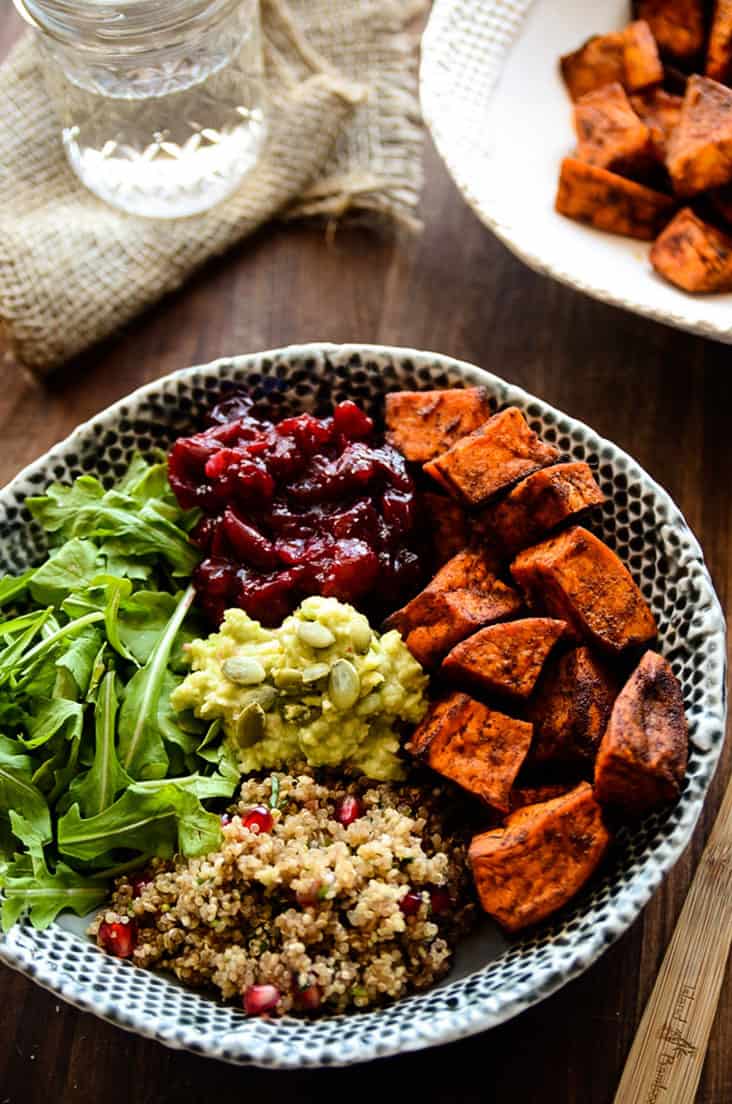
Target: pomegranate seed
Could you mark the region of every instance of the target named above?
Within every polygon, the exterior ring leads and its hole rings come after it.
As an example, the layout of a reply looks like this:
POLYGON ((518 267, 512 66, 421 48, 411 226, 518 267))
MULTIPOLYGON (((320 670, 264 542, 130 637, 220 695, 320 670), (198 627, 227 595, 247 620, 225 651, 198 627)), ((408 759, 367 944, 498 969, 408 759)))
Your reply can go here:
POLYGON ((430 902, 431 910, 434 915, 442 915, 446 913, 450 910, 452 904, 452 900, 447 889, 443 887, 435 887, 430 890, 430 902))
POLYGON ((137 940, 137 924, 133 919, 125 923, 121 922, 108 923, 104 921, 100 926, 97 937, 99 945, 107 952, 117 957, 125 959, 132 956, 137 940))
POLYGON ((274 820, 270 811, 264 806, 256 806, 242 818, 242 826, 253 832, 255 831, 259 834, 270 833, 274 825, 274 820))
POLYGON ((262 1015, 274 1010, 279 1002, 280 998, 280 992, 275 986, 267 984, 249 986, 243 993, 243 1006, 246 1013, 251 1016, 262 1015))
POLYGON ((336 804, 334 815, 336 820, 345 827, 348 826, 363 815, 363 807, 359 799, 352 795, 347 795, 336 804))
POLYGON ((309 1011, 314 1011, 318 1009, 322 1001, 322 995, 318 986, 312 985, 300 991, 297 998, 297 1002, 302 1009, 309 1011))
POLYGON ((417 913, 422 903, 422 897, 420 893, 411 890, 400 900, 400 906, 401 910, 405 916, 411 916, 417 913))
POLYGON ((149 879, 142 873, 130 876, 129 880, 132 890, 132 895, 134 899, 140 897, 142 890, 149 882, 149 879))

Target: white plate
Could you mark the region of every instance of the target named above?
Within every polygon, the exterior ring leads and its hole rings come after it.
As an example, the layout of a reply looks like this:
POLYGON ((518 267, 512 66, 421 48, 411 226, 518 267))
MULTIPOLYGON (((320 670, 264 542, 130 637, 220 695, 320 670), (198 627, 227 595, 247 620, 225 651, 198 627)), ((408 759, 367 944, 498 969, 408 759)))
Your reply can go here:
POLYGON ((424 115, 438 148, 466 201, 505 245, 529 266, 598 299, 679 328, 732 343, 732 295, 689 296, 661 280, 650 267, 647 244, 597 231, 558 215, 553 208, 560 162, 573 148, 571 105, 559 75, 558 59, 594 34, 618 29, 630 20, 630 4, 621 0, 437 0, 422 44, 421 95, 424 115))

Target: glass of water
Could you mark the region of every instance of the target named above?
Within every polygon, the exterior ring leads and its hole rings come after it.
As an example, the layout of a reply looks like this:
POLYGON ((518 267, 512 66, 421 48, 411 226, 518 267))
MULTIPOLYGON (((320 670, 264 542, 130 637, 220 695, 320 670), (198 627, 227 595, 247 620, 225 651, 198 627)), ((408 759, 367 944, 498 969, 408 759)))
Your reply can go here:
POLYGON ((61 136, 71 167, 88 188, 111 205, 139 215, 162 218, 182 217, 205 211, 232 193, 256 164, 265 138, 266 122, 259 0, 14 0, 26 19, 35 27, 42 47, 45 79, 61 124, 61 136))

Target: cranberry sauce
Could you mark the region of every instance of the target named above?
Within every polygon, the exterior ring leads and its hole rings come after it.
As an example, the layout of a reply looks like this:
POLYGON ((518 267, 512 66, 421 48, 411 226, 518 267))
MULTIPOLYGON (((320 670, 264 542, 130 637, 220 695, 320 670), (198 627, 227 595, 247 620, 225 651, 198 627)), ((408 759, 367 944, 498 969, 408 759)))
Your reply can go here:
POLYGON ((200 507, 204 515, 191 536, 205 554, 193 577, 200 604, 216 624, 228 607, 238 606, 265 625, 275 626, 307 596, 317 594, 367 606, 392 607, 418 586, 421 576, 420 559, 411 545, 417 543, 415 489, 401 453, 376 439, 372 420, 352 401, 339 403, 330 418, 318 419, 306 413, 273 424, 256 416, 251 400, 237 393, 218 405, 209 416, 210 428, 194 436, 178 439, 169 453, 169 479, 182 508, 200 507))

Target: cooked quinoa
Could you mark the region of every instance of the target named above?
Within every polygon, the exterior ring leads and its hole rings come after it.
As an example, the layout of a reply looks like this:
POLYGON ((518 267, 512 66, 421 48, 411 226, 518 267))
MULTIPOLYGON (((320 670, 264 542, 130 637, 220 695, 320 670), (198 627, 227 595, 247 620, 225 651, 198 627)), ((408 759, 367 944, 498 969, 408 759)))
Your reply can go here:
POLYGON ((110 906, 98 916, 89 931, 97 936, 101 924, 131 923, 137 932, 132 961, 139 966, 172 971, 183 983, 199 987, 214 986, 225 999, 244 997, 252 986, 272 985, 279 993, 275 1014, 304 1011, 339 1012, 352 1008, 364 1009, 430 986, 448 970, 454 944, 472 919, 473 903, 466 872, 466 837, 450 835, 445 822, 451 793, 442 786, 411 786, 361 781, 319 782, 311 774, 276 774, 264 780, 247 779, 224 827, 221 849, 203 858, 154 861, 142 880, 119 879, 110 906), (245 827, 243 821, 254 807, 275 805, 271 831, 245 827), (358 798, 360 815, 345 827, 336 817, 339 802, 349 794, 358 798))

